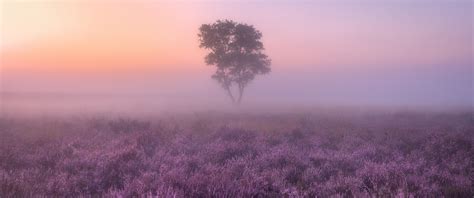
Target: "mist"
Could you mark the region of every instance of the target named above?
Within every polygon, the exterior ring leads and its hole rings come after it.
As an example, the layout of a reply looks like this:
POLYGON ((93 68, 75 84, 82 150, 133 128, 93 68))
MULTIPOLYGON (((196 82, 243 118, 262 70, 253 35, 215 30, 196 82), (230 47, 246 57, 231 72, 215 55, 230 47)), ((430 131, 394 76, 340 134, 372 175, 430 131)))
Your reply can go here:
POLYGON ((198 36, 199 26, 220 19, 229 19, 251 25, 261 32, 265 52, 272 61, 270 73, 256 77, 246 88, 240 109, 284 109, 316 107, 439 109, 472 109, 473 103, 472 1, 383 1, 364 0, 359 3, 339 0, 311 2, 305 1, 267 3, 263 1, 249 2, 174 2, 168 1, 108 3, 24 3, 8 0, 2 6, 2 58, 0 66, 0 100, 3 112, 30 112, 125 111, 130 112, 145 111, 216 110, 235 109, 221 85, 211 78, 217 67, 205 65, 206 49, 199 49, 198 36))
POLYGON ((473 180, 474 133, 473 2, 469 0, 279 0, 272 1, 254 0, 172 0, 34 1, 0 0, 0 197, 336 197, 474 197, 473 180))
MULTIPOLYGON (((451 66, 445 67, 366 71, 328 71, 320 72, 310 67, 298 70, 286 71, 277 67, 271 74, 262 76, 251 83, 245 93, 244 102, 238 108, 245 109, 277 109, 333 107, 407 109, 472 109, 472 72, 470 66, 451 66)), ((212 69, 204 65, 201 72, 161 73, 157 72, 128 74, 84 74, 78 75, 58 73, 29 74, 31 75, 3 73, 2 78, 2 92, 1 101, 3 113, 25 112, 44 113, 48 112, 65 113, 69 111, 76 112, 134 112, 202 110, 226 110, 235 109, 228 97, 217 82, 210 78, 212 69)))

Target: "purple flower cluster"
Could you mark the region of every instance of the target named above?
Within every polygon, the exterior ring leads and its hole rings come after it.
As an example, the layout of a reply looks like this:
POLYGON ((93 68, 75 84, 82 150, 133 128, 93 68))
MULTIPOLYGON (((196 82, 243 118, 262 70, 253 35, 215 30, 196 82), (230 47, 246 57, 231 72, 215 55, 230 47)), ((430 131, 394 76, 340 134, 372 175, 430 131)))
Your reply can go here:
POLYGON ((239 114, 208 113, 204 114, 165 116, 130 119, 80 117, 68 118, 0 118, 0 197, 59 196, 147 196, 170 197, 421 197, 473 197, 474 159, 474 125, 472 113, 430 114, 415 113, 350 115, 309 113, 305 114, 290 113, 282 114, 239 114))

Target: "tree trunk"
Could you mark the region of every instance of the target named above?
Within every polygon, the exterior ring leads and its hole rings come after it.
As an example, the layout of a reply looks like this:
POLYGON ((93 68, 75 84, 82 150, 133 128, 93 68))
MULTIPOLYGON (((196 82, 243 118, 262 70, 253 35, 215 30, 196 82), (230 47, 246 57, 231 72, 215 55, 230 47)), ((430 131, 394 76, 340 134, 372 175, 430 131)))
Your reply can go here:
POLYGON ((233 104, 237 103, 236 102, 236 101, 231 91, 229 86, 224 87, 226 88, 228 94, 231 99, 233 104))
POLYGON ((244 90, 244 86, 239 84, 239 96, 237 101, 237 105, 238 103, 240 105, 242 98, 244 90))

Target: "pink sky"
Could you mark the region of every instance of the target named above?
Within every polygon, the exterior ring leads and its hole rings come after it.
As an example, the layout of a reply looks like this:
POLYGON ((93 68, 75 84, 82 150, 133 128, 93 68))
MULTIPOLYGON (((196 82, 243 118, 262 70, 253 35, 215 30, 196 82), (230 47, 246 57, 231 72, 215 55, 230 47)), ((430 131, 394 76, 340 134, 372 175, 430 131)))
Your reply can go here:
POLYGON ((147 0, 137 1, 106 1, 101 3, 90 1, 27 1, 6 0, 3 4, 3 27, 2 46, 5 69, 43 70, 79 71, 84 70, 99 71, 126 68, 139 69, 152 67, 159 70, 199 69, 189 67, 202 65, 203 52, 197 46, 197 29, 201 24, 224 18, 253 24, 264 33, 264 40, 269 54, 274 60, 274 65, 303 65, 311 67, 331 67, 372 66, 376 67, 410 65, 465 64, 471 60, 472 50, 469 40, 473 33, 469 31, 470 10, 461 3, 446 1, 424 1, 420 3, 411 3, 407 1, 367 1, 363 3, 345 3, 341 1, 305 2, 292 1, 275 3, 240 1, 216 3, 194 1, 190 2, 182 1, 177 3, 147 0))
MULTIPOLYGON (((79 1, 46 0, 30 1, 5 0, 1 2, 2 16, 1 55, 2 89, 7 91, 28 90, 62 90, 58 84, 81 84, 80 90, 98 90, 92 84, 101 84, 104 91, 122 83, 132 87, 138 78, 142 83, 165 84, 175 81, 182 81, 183 76, 193 76, 197 79, 208 79, 214 70, 205 65, 203 59, 205 51, 198 48, 197 33, 199 26, 204 23, 210 23, 218 19, 230 19, 251 24, 262 32, 267 53, 273 61, 274 77, 268 75, 267 81, 285 84, 275 76, 288 75, 292 80, 310 72, 317 78, 329 74, 338 80, 355 80, 348 77, 337 79, 338 75, 354 72, 365 75, 381 77, 395 73, 416 71, 420 74, 450 71, 456 74, 444 79, 449 86, 458 86, 457 77, 466 81, 465 73, 472 72, 472 2, 467 0, 423 0, 419 1, 399 0, 373 0, 351 1, 347 0, 323 1, 236 1, 161 1, 157 0, 79 1), (70 79, 80 79, 86 77, 92 80, 87 84, 77 80, 73 83, 70 79)), ((473 85, 466 84, 463 90, 469 90, 473 85)), ((435 88, 429 83, 426 88, 435 88)), ((467 97, 465 92, 458 97, 467 97)), ((170 90, 179 90, 171 86, 170 90)))

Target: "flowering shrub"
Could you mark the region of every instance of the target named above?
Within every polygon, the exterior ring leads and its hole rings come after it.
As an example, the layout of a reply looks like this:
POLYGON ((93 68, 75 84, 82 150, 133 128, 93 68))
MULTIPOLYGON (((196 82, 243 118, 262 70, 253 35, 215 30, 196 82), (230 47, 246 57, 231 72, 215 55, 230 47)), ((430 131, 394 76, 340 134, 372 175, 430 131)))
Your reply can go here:
POLYGON ((241 115, 217 114, 134 119, 76 118, 72 119, 62 118, 4 118, 0 119, 0 197, 59 196, 106 196, 211 197, 414 197, 473 197, 474 135, 473 113, 431 114, 399 114, 391 115, 377 114, 336 116, 317 114, 241 115))

